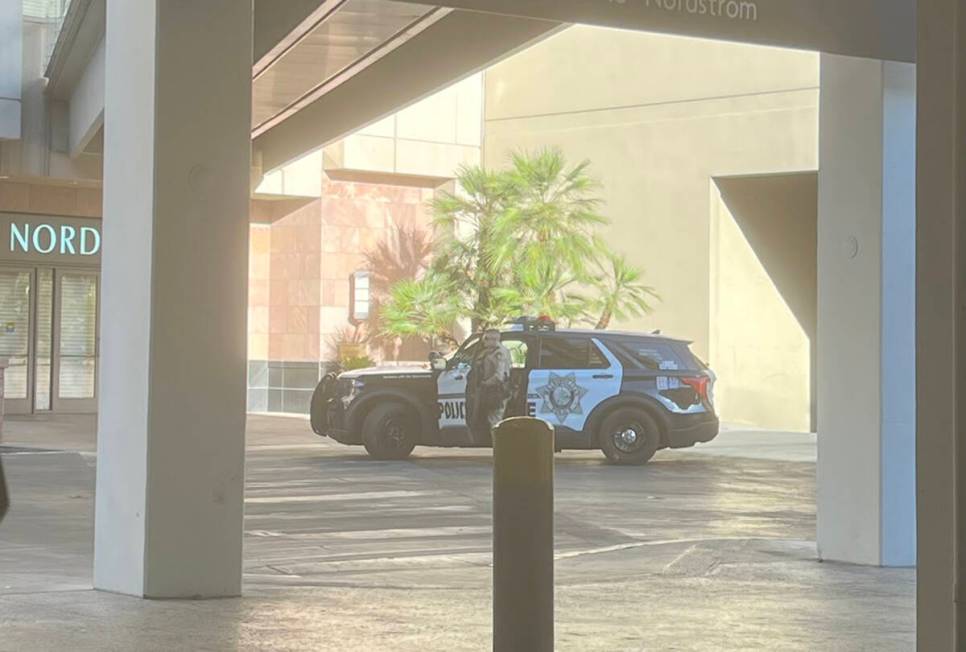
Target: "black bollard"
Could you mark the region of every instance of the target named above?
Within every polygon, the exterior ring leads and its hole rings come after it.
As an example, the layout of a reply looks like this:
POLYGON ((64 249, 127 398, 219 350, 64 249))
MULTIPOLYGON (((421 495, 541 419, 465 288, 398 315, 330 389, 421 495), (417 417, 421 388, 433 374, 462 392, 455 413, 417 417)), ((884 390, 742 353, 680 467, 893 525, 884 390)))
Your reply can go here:
POLYGON ((552 652, 554 648, 553 493, 554 459, 554 428, 546 421, 525 417, 504 420, 494 429, 493 535, 493 652, 552 652))
POLYGON ((0 459, 0 522, 2 522, 9 508, 9 499, 3 470, 2 459, 0 459))

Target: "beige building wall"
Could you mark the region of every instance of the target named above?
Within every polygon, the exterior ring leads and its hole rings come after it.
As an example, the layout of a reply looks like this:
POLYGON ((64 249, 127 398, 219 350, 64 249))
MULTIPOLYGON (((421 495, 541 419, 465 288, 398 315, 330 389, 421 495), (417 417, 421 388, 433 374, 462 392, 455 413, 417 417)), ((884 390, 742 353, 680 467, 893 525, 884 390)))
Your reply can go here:
POLYGON ((482 142, 483 74, 476 74, 361 130, 339 142, 325 149, 325 167, 329 174, 375 173, 449 179, 461 164, 478 164, 482 142))
POLYGON ((253 224, 250 229, 249 248, 249 274, 248 355, 249 360, 267 360, 269 351, 270 296, 271 226, 266 224, 253 224))
MULTIPOLYGON (((334 144, 309 154, 260 178, 253 200, 252 222, 250 245, 249 342, 249 409, 255 411, 306 412, 320 373, 338 359, 338 343, 357 326, 349 320, 351 274, 366 270, 366 253, 402 227, 430 231, 430 202, 439 186, 451 183, 459 165, 480 163, 482 135, 482 75, 474 75, 334 144)), ((392 354, 402 360, 424 360, 427 352, 418 347, 402 345, 392 354)), ((389 352, 375 345, 367 351, 374 360, 386 359, 389 352)))
MULTIPOLYGON (((603 184, 604 210, 613 223, 606 236, 611 245, 645 270, 647 282, 657 288, 663 298, 651 316, 616 325, 641 331, 654 329, 693 340, 695 352, 717 367, 712 348, 712 329, 721 326, 712 310, 712 250, 724 258, 743 257, 745 266, 753 270, 753 253, 736 238, 729 251, 720 251, 729 243, 712 243, 712 218, 720 208, 710 189, 714 178, 817 170, 819 55, 779 49, 587 27, 573 27, 491 68, 486 75, 484 161, 489 167, 503 164, 511 151, 557 146, 574 162, 589 158, 592 172, 603 184)), ((768 381, 765 369, 786 368, 797 378, 797 402, 781 415, 754 415, 726 400, 721 418, 771 427, 802 428, 802 401, 808 401, 809 357, 802 354, 801 334, 793 320, 785 321, 785 333, 773 336, 788 346, 742 347, 742 366, 720 376, 717 391, 725 396, 768 381)), ((752 274, 745 279, 752 288, 761 281, 752 274)))
POLYGON ((717 409, 728 421, 768 428, 805 431, 814 429, 814 404, 817 315, 817 173, 801 173, 716 179, 712 187, 710 333, 709 350, 714 370, 722 380, 715 392, 717 409))
POLYGON ((0 212, 8 212, 75 217, 101 218, 102 208, 102 190, 99 182, 68 181, 38 177, 24 177, 10 178, 0 175, 0 212))

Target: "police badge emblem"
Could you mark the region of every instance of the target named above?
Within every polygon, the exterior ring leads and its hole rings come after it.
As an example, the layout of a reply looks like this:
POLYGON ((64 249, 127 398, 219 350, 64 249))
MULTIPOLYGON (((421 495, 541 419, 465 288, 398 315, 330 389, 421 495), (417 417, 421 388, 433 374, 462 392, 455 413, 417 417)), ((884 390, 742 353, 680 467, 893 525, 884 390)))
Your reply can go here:
POLYGON ((550 372, 548 381, 546 385, 536 388, 536 392, 542 400, 539 410, 540 414, 554 414, 561 425, 565 420, 570 414, 583 414, 581 400, 588 390, 577 384, 576 374, 572 373, 564 375, 560 375, 550 372))

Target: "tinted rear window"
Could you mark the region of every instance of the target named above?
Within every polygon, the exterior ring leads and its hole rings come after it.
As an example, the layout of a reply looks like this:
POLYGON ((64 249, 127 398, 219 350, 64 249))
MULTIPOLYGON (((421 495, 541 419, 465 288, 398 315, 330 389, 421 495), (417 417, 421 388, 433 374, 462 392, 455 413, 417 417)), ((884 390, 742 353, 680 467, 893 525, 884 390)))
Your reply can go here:
POLYGON ((606 342, 624 363, 654 371, 668 371, 700 368, 685 344, 675 342, 645 339, 634 339, 629 338, 606 342))
POLYGON ((649 344, 639 344, 631 347, 636 360, 641 364, 649 369, 658 370, 677 369, 680 365, 680 361, 670 346, 649 344))

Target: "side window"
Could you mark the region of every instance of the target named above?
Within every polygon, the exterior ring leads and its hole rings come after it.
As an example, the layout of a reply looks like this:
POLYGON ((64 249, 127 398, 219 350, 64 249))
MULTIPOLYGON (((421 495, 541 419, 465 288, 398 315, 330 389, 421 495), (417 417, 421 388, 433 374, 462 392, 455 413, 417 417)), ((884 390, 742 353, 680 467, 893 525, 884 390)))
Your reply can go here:
POLYGON ((590 369, 607 368, 609 363, 596 346, 589 338, 545 337, 542 341, 538 369, 590 369))
POLYGON ((669 345, 654 343, 630 343, 627 348, 633 356, 635 360, 648 369, 653 370, 675 370, 680 368, 680 362, 678 357, 669 345))
POLYGON ((503 345, 509 350, 511 357, 511 364, 512 368, 522 368, 526 367, 528 348, 527 342, 520 340, 508 339, 510 340, 503 340, 503 345))

